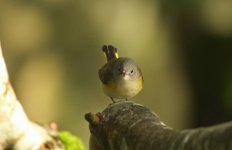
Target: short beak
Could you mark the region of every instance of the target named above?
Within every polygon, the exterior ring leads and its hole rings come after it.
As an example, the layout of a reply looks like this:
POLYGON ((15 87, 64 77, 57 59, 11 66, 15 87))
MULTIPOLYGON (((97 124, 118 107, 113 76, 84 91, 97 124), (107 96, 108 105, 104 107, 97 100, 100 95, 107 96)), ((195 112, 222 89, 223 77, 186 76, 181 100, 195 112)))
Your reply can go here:
POLYGON ((127 73, 124 69, 122 72, 122 76, 124 77, 129 74, 128 73, 128 71, 127 73))

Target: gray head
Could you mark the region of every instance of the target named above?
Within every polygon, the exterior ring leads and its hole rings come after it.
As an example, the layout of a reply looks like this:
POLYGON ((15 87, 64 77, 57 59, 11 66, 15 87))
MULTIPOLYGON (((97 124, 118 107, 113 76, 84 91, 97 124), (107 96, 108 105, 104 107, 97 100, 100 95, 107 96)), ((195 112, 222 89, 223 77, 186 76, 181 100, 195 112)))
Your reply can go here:
POLYGON ((114 65, 114 76, 117 78, 119 78, 123 80, 132 80, 136 79, 141 76, 141 72, 137 65, 136 64, 132 59, 120 57, 121 58, 118 58, 114 65))

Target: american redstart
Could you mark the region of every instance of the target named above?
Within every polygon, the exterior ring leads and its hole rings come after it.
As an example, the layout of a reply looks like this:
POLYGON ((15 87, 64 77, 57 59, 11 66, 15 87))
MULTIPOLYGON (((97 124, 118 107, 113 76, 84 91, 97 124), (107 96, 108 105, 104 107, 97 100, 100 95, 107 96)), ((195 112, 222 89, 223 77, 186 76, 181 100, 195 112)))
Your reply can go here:
POLYGON ((99 77, 102 83, 103 90, 105 94, 111 98, 114 103, 116 98, 117 99, 126 99, 133 97, 141 91, 143 86, 143 77, 140 69, 137 65, 132 59, 123 57, 118 57, 117 49, 114 47, 110 45, 104 45, 102 48, 107 60, 107 63, 99 69, 99 77))

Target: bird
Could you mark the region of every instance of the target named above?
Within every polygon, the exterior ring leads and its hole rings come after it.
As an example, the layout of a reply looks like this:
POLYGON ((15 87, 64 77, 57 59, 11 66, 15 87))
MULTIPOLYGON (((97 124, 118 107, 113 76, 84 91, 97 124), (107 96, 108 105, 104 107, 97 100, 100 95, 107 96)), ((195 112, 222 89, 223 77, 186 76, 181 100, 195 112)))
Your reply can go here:
POLYGON ((114 104, 117 100, 123 99, 127 101, 128 99, 133 97, 139 93, 142 90, 144 81, 143 76, 141 70, 135 62, 135 61, 130 58, 123 57, 119 57, 117 48, 111 45, 103 45, 102 47, 102 51, 103 51, 106 57, 107 62, 99 69, 98 73, 100 80, 102 83, 102 87, 105 94, 110 97, 114 104))

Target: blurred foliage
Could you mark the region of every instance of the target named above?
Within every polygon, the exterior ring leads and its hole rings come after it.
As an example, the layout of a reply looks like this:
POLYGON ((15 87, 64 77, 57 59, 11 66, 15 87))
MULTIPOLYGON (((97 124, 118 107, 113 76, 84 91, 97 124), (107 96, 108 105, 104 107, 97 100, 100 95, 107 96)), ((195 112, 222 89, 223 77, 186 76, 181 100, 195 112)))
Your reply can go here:
POLYGON ((22 103, 29 117, 34 120, 43 122, 56 121, 62 129, 68 130, 80 136, 87 146, 89 135, 88 126, 83 117, 86 112, 98 112, 110 103, 110 99, 103 94, 97 74, 99 68, 106 62, 100 47, 105 44, 112 44, 118 48, 120 56, 132 58, 138 63, 143 73, 145 82, 143 91, 132 100, 147 106, 156 112, 165 123, 175 128, 184 128, 210 125, 232 119, 231 79, 232 65, 232 0, 217 1, 213 0, 196 1, 192 0, 149 0, 139 1, 121 0, 115 1, 101 0, 97 1, 85 0, 0 0, 0 37, 10 77, 18 98, 22 103))
POLYGON ((232 71, 226 79, 225 77, 225 88, 223 89, 224 93, 223 93, 225 101, 225 106, 226 104, 227 111, 229 111, 229 113, 232 113, 232 79, 231 75, 232 77, 232 71))
POLYGON ((58 137, 64 145, 66 150, 84 150, 84 146, 80 138, 71 134, 71 133, 66 131, 62 131, 58 133, 58 137))

